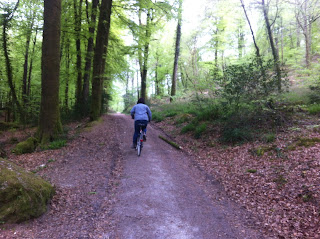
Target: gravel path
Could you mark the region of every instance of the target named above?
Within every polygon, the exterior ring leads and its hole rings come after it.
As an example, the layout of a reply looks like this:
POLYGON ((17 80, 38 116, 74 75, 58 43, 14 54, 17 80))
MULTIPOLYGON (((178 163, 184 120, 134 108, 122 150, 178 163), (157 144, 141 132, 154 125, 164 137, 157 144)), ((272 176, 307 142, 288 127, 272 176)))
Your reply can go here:
MULTIPOLYGON (((84 131, 66 147, 50 154, 50 158, 55 160, 38 173, 54 183, 57 189, 57 194, 52 201, 47 213, 39 218, 21 224, 7 225, 0 227, 0 239, 32 239, 130 239, 182 239, 249 238, 263 238, 259 232, 252 227, 254 221, 244 210, 239 208, 227 199, 222 188, 213 178, 209 178, 197 168, 193 160, 184 153, 173 148, 157 137, 162 133, 151 125, 148 126, 148 137, 140 157, 130 147, 132 142, 133 120, 128 116, 120 114, 103 116, 103 122, 88 130, 84 131)), ((35 153, 29 156, 35 159, 40 158, 40 154, 35 153)))
POLYGON ((128 116, 120 115, 115 115, 119 126, 118 130, 121 140, 121 149, 123 153, 124 162, 123 175, 119 189, 118 199, 113 214, 115 219, 116 229, 112 237, 125 239, 152 238, 189 239, 193 238, 197 239, 206 238, 210 239, 221 238, 263 238, 260 234, 242 223, 249 222, 246 213, 224 198, 223 191, 215 181, 209 182, 200 171, 192 165, 192 160, 182 152, 175 149, 157 137, 162 133, 150 125, 148 127, 148 137, 140 157, 137 156, 135 150, 130 149, 133 122, 128 116))

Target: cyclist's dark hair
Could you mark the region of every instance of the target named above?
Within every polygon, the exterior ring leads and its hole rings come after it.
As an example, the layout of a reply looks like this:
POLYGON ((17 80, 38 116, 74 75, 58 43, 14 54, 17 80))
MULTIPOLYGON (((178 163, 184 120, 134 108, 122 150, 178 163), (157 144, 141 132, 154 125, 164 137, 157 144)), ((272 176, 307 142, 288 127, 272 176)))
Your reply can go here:
POLYGON ((140 103, 145 104, 145 102, 144 98, 139 98, 138 102, 136 103, 139 104, 140 103))

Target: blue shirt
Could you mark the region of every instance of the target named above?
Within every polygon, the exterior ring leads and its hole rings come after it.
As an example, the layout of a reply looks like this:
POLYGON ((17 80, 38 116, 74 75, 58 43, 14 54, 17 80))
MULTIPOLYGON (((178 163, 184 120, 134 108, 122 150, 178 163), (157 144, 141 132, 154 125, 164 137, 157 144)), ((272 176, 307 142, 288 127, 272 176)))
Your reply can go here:
POLYGON ((134 114, 134 117, 135 121, 140 120, 152 121, 151 120, 152 116, 150 109, 147 105, 140 103, 138 104, 137 104, 132 108, 130 112, 133 117, 134 114))

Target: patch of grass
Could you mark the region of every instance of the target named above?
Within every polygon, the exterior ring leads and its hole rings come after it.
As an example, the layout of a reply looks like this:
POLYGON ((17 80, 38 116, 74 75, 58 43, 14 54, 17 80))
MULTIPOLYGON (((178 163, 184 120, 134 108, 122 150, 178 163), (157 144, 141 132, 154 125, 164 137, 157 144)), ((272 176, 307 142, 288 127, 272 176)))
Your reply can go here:
POLYGON ((269 143, 271 143, 275 141, 276 139, 276 135, 273 133, 266 133, 268 134, 264 134, 262 138, 264 142, 269 143))
POLYGON ((68 142, 64 139, 59 139, 61 140, 56 140, 52 142, 48 145, 48 149, 58 149, 63 147, 66 146, 66 142, 68 142))
POLYGON ((192 116, 189 114, 183 113, 185 114, 180 115, 175 121, 176 124, 180 124, 185 123, 191 121, 192 116))
POLYGON ((163 116, 162 112, 158 112, 156 111, 154 112, 153 112, 152 116, 152 120, 156 122, 160 122, 164 120, 165 117, 163 116))
POLYGON ((320 143, 320 138, 299 138, 297 142, 296 143, 297 146, 310 147, 314 146, 316 143, 320 143))
POLYGON ((238 127, 240 128, 224 128, 221 135, 220 140, 225 143, 232 143, 230 144, 240 143, 251 140, 253 136, 252 137, 251 131, 247 128, 242 128, 238 127))
POLYGON ((316 115, 320 113, 320 104, 312 104, 314 105, 310 105, 308 108, 308 112, 313 115, 316 115))
POLYGON ((166 112, 165 113, 165 117, 173 117, 177 115, 179 113, 175 111, 168 111, 166 112))
POLYGON ((255 169, 247 169, 247 172, 250 173, 256 173, 258 171, 255 169))
POLYGON ((185 133, 194 131, 196 127, 195 123, 193 122, 192 122, 188 124, 181 129, 181 133, 185 133))
POLYGON ((205 123, 203 123, 195 128, 195 132, 194 137, 197 139, 199 139, 203 133, 204 132, 205 132, 207 128, 207 124, 205 123))

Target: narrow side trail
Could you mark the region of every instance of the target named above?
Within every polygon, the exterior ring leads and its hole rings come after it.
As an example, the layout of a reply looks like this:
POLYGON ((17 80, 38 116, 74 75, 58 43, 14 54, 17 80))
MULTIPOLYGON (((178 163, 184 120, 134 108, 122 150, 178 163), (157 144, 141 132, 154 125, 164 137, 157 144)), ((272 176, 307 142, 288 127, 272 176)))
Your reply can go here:
POLYGON ((132 142, 133 120, 128 116, 115 113, 114 117, 118 127, 118 134, 120 138, 123 155, 123 175, 119 188, 116 203, 112 214, 116 230, 110 234, 111 238, 131 239, 150 238, 191 239, 242 238, 265 238, 249 226, 250 222, 246 213, 224 197, 223 189, 211 178, 211 183, 192 163, 192 159, 182 152, 175 149, 157 137, 162 132, 148 124, 147 140, 144 144, 141 156, 138 157, 135 150, 130 148, 132 142))

